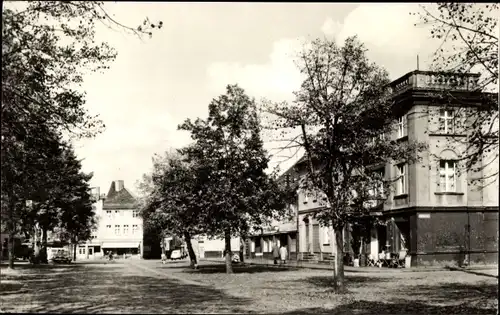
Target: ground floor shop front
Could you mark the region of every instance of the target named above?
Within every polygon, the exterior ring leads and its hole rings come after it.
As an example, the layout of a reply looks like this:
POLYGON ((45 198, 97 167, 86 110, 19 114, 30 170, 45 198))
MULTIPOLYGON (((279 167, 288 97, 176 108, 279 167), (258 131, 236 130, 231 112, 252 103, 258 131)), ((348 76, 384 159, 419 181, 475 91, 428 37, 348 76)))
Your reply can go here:
MULTIPOLYGON (((343 230, 343 240, 344 262, 351 265, 356 258, 361 266, 380 261, 397 260, 407 267, 414 267, 448 265, 459 265, 498 264, 498 207, 486 208, 454 208, 435 208, 408 208, 390 212, 386 211, 376 214, 378 220, 367 220, 368 225, 363 228, 349 224, 343 230)), ((246 257, 268 259, 272 258, 272 250, 274 242, 286 245, 290 260, 297 260, 327 262, 333 261, 336 253, 335 233, 331 227, 324 227, 315 219, 313 213, 299 214, 295 230, 283 231, 264 231, 247 239, 246 257)))
POLYGON ((91 242, 84 244, 78 244, 76 256, 77 260, 82 260, 86 259, 90 260, 95 259, 99 259, 112 253, 114 257, 127 258, 133 257, 138 258, 142 257, 143 250, 142 245, 140 241, 136 241, 132 242, 91 242))

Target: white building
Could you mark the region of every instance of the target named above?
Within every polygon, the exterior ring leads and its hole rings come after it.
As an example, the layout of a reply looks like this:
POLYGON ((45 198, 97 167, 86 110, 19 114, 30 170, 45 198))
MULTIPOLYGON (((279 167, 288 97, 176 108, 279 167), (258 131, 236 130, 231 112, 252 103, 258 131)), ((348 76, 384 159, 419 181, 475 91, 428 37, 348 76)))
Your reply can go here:
POLYGON ((91 239, 84 244, 79 245, 77 253, 77 259, 90 259, 99 258, 111 251, 120 256, 125 255, 135 257, 142 257, 143 251, 143 230, 142 219, 139 215, 139 210, 137 209, 136 200, 129 191, 125 188, 123 179, 111 182, 111 186, 107 195, 101 195, 98 186, 93 191, 96 201, 94 205, 97 218, 97 227, 92 233, 91 239))
MULTIPOLYGON (((200 235, 192 238, 191 241, 194 251, 197 257, 202 259, 206 258, 210 259, 217 258, 223 258, 223 255, 225 247, 225 240, 218 238, 214 239, 210 239, 205 236, 200 235)), ((231 251, 234 253, 238 253, 240 250, 240 237, 232 237, 231 240, 231 251)))

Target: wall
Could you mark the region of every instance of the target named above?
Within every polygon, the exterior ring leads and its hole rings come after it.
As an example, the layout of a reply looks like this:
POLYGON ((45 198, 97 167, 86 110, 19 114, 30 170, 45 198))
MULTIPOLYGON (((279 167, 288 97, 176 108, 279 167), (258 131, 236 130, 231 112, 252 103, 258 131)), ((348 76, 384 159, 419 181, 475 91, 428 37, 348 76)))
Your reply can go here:
MULTIPOLYGON (((193 237, 192 242, 196 239, 196 244, 198 247, 198 252, 203 251, 204 258, 222 258, 222 255, 225 248, 225 243, 224 239, 216 238, 218 239, 210 239, 205 236, 197 237, 193 237)), ((240 248, 240 237, 233 237, 231 240, 231 252, 235 253, 239 252, 240 248)))
MULTIPOLYGON (((467 171, 463 168, 463 163, 459 165, 459 170, 456 193, 441 193, 439 185, 439 159, 458 159, 465 151, 467 147, 467 129, 459 126, 467 126, 466 114, 462 113, 455 119, 456 131, 453 136, 444 135, 439 126, 439 117, 440 107, 423 104, 416 104, 407 113, 407 128, 408 140, 401 139, 398 141, 415 141, 427 143, 429 149, 420 152, 420 162, 408 165, 407 176, 408 197, 395 198, 392 190, 384 206, 384 210, 399 209, 410 207, 463 206, 498 206, 499 181, 497 176, 488 181, 475 181, 474 179, 486 177, 499 171, 498 158, 494 161, 494 156, 497 152, 485 153, 483 161, 476 165, 480 170, 479 172, 467 171), (481 187, 487 183, 486 187, 481 187)), ((386 179, 396 179, 396 170, 394 165, 389 164, 385 166, 386 179)), ((390 135, 391 139, 398 139, 396 131, 395 131, 390 135)))
POLYGON ((412 263, 418 266, 422 266, 439 263, 456 264, 462 263, 465 258, 466 252, 471 251, 471 264, 492 263, 498 263, 498 213, 494 212, 450 212, 445 212, 427 213, 428 218, 424 218, 417 216, 413 223, 416 227, 416 256, 412 263), (470 224, 470 233, 468 226, 470 224))
POLYGON ((319 226, 319 250, 314 251, 316 253, 331 254, 335 252, 335 242, 334 237, 335 233, 331 227, 325 227, 320 224, 311 214, 299 214, 299 251, 302 253, 306 253, 310 250, 313 251, 312 244, 313 240, 313 228, 317 223, 319 226), (307 216, 310 226, 308 230, 309 235, 307 238, 306 234, 307 229, 304 220, 307 216), (307 240, 308 238, 311 248, 308 248, 307 240))
POLYGON ((136 242, 138 243, 142 241, 143 237, 142 219, 139 217, 133 217, 133 209, 118 209, 106 210, 104 209, 100 211, 97 235, 97 241, 103 242, 105 241, 109 242, 113 241, 136 242), (115 234, 115 225, 120 225, 120 235, 115 234), (123 226, 128 224, 128 233, 124 234, 123 226), (137 225, 138 228, 135 234, 133 232, 133 225, 137 225), (107 215, 107 211, 111 211, 111 216, 107 215), (111 228, 107 228, 107 225, 111 225, 111 228))

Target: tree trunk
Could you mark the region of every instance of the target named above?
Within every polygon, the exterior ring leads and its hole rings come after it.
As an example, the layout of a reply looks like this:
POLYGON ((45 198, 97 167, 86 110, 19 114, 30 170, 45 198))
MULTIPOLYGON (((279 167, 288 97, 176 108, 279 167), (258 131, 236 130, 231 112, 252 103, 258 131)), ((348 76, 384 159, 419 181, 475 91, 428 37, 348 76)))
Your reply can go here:
POLYGON ((240 259, 241 263, 244 263, 244 259, 246 247, 246 243, 244 238, 242 237, 240 237, 240 251, 239 256, 240 254, 240 259))
POLYGON ((165 238, 166 237, 162 236, 161 243, 161 253, 163 258, 163 255, 166 255, 166 243, 165 238))
POLYGON ((335 228, 336 245, 337 249, 336 262, 336 266, 337 270, 334 273, 334 288, 336 293, 345 293, 344 270, 344 263, 343 259, 344 253, 343 247, 344 242, 343 235, 343 228, 335 228))
MULTIPOLYGON (((34 245, 34 257, 36 258, 40 256, 40 242, 38 233, 38 229, 35 225, 34 245)), ((37 261, 37 259, 35 259, 35 264, 37 261)))
MULTIPOLYGON (((73 242, 73 261, 76 261, 77 245, 77 244, 74 240, 73 242)), ((102 251, 102 248, 101 249, 102 251)))
POLYGON ((40 254, 40 263, 44 263, 44 264, 48 263, 47 257, 48 259, 47 250, 47 230, 46 228, 42 228, 42 242, 40 254))
POLYGON ((11 228, 9 230, 8 249, 8 260, 9 258, 8 267, 9 269, 13 269, 14 268, 15 254, 14 247, 15 249, 15 232, 13 228, 12 229, 13 224, 11 224, 11 228))
POLYGON ((184 232, 184 236, 188 251, 188 252, 190 259, 190 265, 192 268, 196 268, 197 264, 197 260, 196 255, 192 246, 191 237, 189 233, 190 232, 184 232))
POLYGON ((232 265, 232 261, 231 242, 231 236, 230 231, 228 228, 225 233, 225 253, 226 269, 226 273, 228 274, 232 274, 233 272, 232 265))

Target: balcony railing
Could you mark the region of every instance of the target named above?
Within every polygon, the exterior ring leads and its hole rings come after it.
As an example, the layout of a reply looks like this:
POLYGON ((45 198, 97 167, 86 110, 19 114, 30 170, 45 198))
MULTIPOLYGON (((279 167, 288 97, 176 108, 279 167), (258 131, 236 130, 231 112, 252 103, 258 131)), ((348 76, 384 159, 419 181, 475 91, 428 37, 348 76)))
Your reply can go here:
POLYGON ((418 71, 418 70, 409 73, 394 81, 389 85, 391 94, 398 94, 410 89, 439 90, 472 91, 477 90, 480 74, 472 74, 448 73, 425 71, 418 71))

